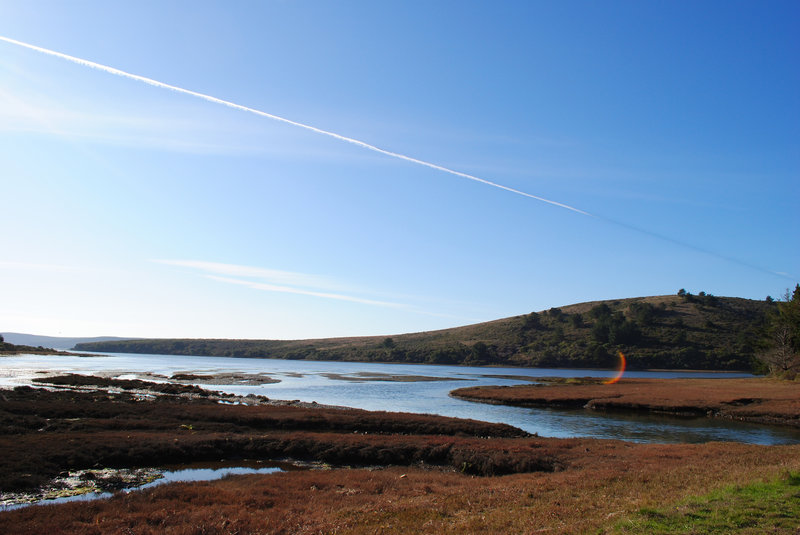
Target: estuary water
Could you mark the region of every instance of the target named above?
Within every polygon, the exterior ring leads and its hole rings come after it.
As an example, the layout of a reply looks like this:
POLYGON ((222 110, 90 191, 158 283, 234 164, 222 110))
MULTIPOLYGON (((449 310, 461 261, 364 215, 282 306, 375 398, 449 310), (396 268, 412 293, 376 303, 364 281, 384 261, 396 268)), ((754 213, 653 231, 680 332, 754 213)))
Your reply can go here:
MULTIPOLYGON (((548 437, 586 437, 662 443, 698 443, 712 441, 735 441, 758 444, 779 444, 800 443, 800 431, 781 427, 741 423, 705 418, 684 418, 608 413, 578 409, 569 410, 521 408, 471 402, 449 397, 449 391, 466 386, 526 384, 533 377, 609 377, 616 373, 608 370, 476 367, 311 361, 163 355, 108 354, 93 356, 58 356, 20 355, 0 359, 0 387, 7 388, 31 383, 32 378, 65 373, 116 375, 120 378, 165 381, 174 374, 226 375, 228 384, 201 384, 204 388, 242 395, 253 394, 266 396, 272 399, 293 400, 366 409, 433 414, 509 424, 529 432, 548 437), (230 380, 231 374, 247 376, 239 380, 230 380)), ((682 377, 749 377, 744 373, 666 372, 626 372, 625 377, 673 378, 682 377)))

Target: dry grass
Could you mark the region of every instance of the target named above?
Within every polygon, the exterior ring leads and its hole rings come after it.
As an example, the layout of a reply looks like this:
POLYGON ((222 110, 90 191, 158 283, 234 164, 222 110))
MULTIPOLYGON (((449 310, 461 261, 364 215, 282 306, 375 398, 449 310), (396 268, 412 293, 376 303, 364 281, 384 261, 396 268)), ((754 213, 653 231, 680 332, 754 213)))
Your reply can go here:
POLYGON ((580 441, 580 448, 573 448, 573 464, 563 472, 520 474, 482 479, 453 472, 400 467, 377 470, 341 470, 285 473, 265 476, 245 476, 198 484, 175 484, 94 503, 36 507, 0 514, 0 532, 27 534, 52 532, 97 534, 104 533, 170 534, 223 533, 276 533, 295 534, 330 533, 366 534, 385 533, 608 533, 621 519, 644 507, 664 507, 689 494, 701 494, 723 486, 773 478, 782 471, 800 468, 800 446, 767 447, 732 444, 711 444, 690 446, 636 445, 612 441, 580 441))
POLYGON ((621 350, 629 356, 628 366, 637 369, 663 368, 686 369, 751 370, 753 365, 755 334, 767 311, 776 305, 767 302, 725 297, 671 295, 586 303, 488 322, 443 330, 393 335, 390 340, 383 336, 302 340, 228 340, 194 339, 123 340, 78 344, 78 349, 102 352, 203 355, 314 360, 338 360, 372 362, 407 362, 441 364, 496 365, 581 368, 612 367, 616 364, 616 351, 621 350), (609 339, 594 332, 599 320, 590 313, 597 305, 605 305, 613 313, 622 314, 627 321, 635 323, 640 334, 609 339), (649 310, 649 314, 640 314, 643 307, 649 310))
POLYGON ((783 473, 800 471, 800 446, 763 446, 728 443, 692 445, 635 444, 620 441, 526 437, 506 426, 425 416, 287 407, 220 406, 204 400, 190 401, 167 398, 143 403, 123 394, 61 392, 49 393, 21 389, 0 395, 0 421, 15 433, 0 434, 0 474, 8 484, 30 484, 25 476, 94 465, 139 466, 198 460, 298 458, 374 468, 338 469, 235 477, 213 482, 167 485, 102 501, 33 507, 0 513, 0 533, 157 534, 229 534, 524 533, 607 533, 643 508, 669 508, 688 495, 702 495, 719 488, 773 479, 783 473))

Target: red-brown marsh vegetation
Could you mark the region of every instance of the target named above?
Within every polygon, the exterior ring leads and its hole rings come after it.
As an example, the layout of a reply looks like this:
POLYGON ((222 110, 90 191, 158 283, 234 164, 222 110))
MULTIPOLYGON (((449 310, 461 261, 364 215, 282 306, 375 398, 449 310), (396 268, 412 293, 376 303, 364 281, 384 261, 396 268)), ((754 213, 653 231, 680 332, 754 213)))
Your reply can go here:
POLYGON ((537 531, 563 533, 607 531, 621 519, 640 508, 666 506, 688 494, 701 494, 726 484, 742 484, 800 469, 800 446, 760 446, 729 443, 694 445, 635 444, 618 441, 583 439, 549 439, 530 436, 510 426, 431 416, 306 407, 221 405, 211 397, 162 395, 146 401, 130 393, 55 391, 22 388, 0 392, 0 489, 22 488, 39 483, 62 470, 100 466, 145 466, 202 460, 291 458, 366 467, 235 477, 213 482, 167 485, 102 501, 31 507, 0 513, 0 533, 228 533, 529 533, 537 531))
POLYGON ((63 470, 100 466, 123 467, 144 466, 195 461, 246 458, 261 459, 290 458, 321 461, 342 465, 378 465, 423 463, 456 467, 470 473, 485 474, 554 469, 554 462, 549 451, 526 446, 518 453, 515 446, 496 451, 486 437, 524 437, 528 434, 507 425, 425 415, 276 405, 222 405, 205 397, 194 398, 163 396, 148 400, 129 393, 50 391, 21 387, 0 393, 0 490, 15 490, 39 485, 63 470))
POLYGON ((767 447, 736 444, 676 445, 628 444, 616 441, 516 439, 559 444, 569 460, 562 471, 475 478, 452 470, 393 467, 378 470, 343 469, 235 477, 213 482, 169 485, 104 501, 27 508, 0 514, 0 532, 27 534, 52 532, 90 534, 121 533, 153 534, 336 533, 370 534, 377 533, 566 533, 609 532, 617 522, 642 507, 664 507, 689 494, 701 494, 724 485, 773 478, 783 470, 800 468, 800 446, 767 447))
POLYGON ((713 379, 624 379, 614 384, 603 384, 602 380, 590 379, 558 381, 544 378, 542 384, 504 387, 477 387, 458 389, 452 392, 454 396, 468 400, 521 406, 580 407, 601 410, 623 410, 666 413, 680 415, 705 415, 759 423, 778 424, 800 427, 800 383, 767 378, 713 379))

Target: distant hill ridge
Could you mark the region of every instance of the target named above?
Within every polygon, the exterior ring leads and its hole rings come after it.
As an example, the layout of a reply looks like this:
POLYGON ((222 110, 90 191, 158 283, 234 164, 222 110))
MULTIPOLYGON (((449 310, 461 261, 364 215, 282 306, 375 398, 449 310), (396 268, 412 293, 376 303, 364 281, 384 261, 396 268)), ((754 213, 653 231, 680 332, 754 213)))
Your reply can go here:
POLYGON ((383 336, 295 340, 148 339, 80 343, 74 348, 83 351, 220 356, 254 358, 473 365, 500 365, 530 367, 609 368, 617 365, 619 350, 626 354, 629 369, 690 369, 758 371, 759 364, 755 357, 759 329, 768 310, 776 305, 772 302, 701 294, 682 293, 678 295, 644 297, 583 303, 472 325, 435 331, 383 336))
POLYGON ((131 338, 115 337, 60 337, 33 335, 29 334, 9 332, 10 333, 1 333, 7 343, 18 345, 59 349, 71 349, 77 344, 84 343, 110 341, 129 340, 131 338))

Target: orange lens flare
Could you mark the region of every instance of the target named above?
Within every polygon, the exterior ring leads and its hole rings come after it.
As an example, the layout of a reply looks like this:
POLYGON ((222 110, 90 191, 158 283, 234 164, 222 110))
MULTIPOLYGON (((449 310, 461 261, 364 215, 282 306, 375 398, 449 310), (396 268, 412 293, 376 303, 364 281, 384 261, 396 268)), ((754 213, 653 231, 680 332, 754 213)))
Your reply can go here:
POLYGON ((625 371, 626 365, 626 360, 624 354, 619 350, 618 355, 620 359, 619 367, 617 371, 617 375, 607 380, 602 384, 613 384, 618 382, 622 377, 625 371))

